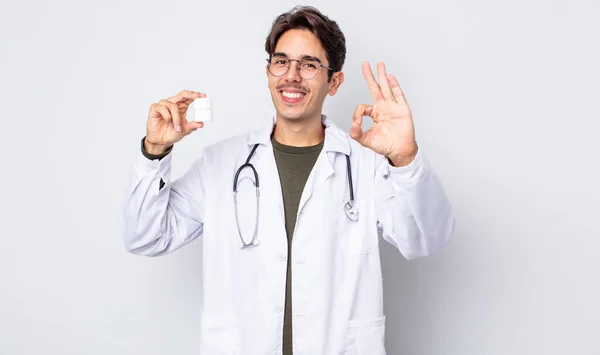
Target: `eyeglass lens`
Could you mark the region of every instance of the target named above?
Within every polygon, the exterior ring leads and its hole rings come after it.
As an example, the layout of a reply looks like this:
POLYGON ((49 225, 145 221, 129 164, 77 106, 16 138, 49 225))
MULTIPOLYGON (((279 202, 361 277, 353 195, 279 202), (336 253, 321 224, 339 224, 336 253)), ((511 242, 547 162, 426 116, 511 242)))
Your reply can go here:
MULTIPOLYGON (((316 76, 321 66, 319 62, 313 59, 305 58, 299 61, 299 72, 301 77, 305 79, 310 79, 316 76)), ((273 56, 270 61, 269 70, 272 75, 277 76, 281 76, 287 73, 292 61, 290 61, 287 57, 281 56, 273 56)))

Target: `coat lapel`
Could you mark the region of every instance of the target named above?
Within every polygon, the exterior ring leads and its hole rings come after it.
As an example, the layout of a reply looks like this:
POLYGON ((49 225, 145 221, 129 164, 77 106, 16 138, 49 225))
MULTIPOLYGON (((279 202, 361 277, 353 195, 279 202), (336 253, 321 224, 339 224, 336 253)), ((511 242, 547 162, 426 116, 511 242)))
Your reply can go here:
POLYGON ((325 116, 323 116, 323 122, 326 128, 325 133, 325 140, 323 149, 316 162, 309 176, 302 194, 298 210, 300 213, 315 191, 327 181, 332 175, 341 173, 345 174, 345 171, 336 171, 334 168, 336 159, 345 159, 345 155, 350 153, 350 146, 346 134, 325 116))

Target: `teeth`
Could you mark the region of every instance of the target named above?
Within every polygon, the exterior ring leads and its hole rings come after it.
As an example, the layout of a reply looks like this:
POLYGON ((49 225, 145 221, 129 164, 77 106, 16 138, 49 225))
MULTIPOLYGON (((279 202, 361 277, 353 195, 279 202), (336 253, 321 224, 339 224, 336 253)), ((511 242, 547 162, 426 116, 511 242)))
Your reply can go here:
POLYGON ((296 99, 300 98, 303 94, 301 93, 292 93, 284 91, 283 92, 283 96, 287 97, 288 98, 296 99))

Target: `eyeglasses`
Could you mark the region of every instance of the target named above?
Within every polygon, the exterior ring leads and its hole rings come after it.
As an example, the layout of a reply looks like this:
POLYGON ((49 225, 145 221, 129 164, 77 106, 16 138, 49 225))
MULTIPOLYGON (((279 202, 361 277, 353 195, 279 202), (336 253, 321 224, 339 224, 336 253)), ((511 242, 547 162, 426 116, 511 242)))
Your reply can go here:
POLYGON ((282 55, 274 55, 269 59, 267 59, 269 72, 276 77, 280 77, 284 75, 288 72, 290 66, 290 62, 294 61, 298 62, 297 69, 301 77, 306 80, 309 80, 315 77, 318 73, 321 67, 322 67, 328 70, 333 70, 333 69, 323 65, 318 58, 310 57, 306 57, 300 60, 294 59, 290 59, 282 55))

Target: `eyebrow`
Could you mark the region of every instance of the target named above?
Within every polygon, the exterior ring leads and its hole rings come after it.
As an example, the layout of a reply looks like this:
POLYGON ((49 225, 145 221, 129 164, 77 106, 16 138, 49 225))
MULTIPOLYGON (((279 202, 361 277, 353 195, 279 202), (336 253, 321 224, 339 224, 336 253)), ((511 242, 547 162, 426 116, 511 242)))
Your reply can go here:
MULTIPOLYGON (((312 56, 308 55, 303 55, 302 54, 301 59, 305 59, 317 61, 318 63, 322 64, 322 61, 317 57, 312 56)), ((282 52, 276 52, 271 55, 273 56, 282 56, 288 58, 287 54, 286 54, 282 52)))

